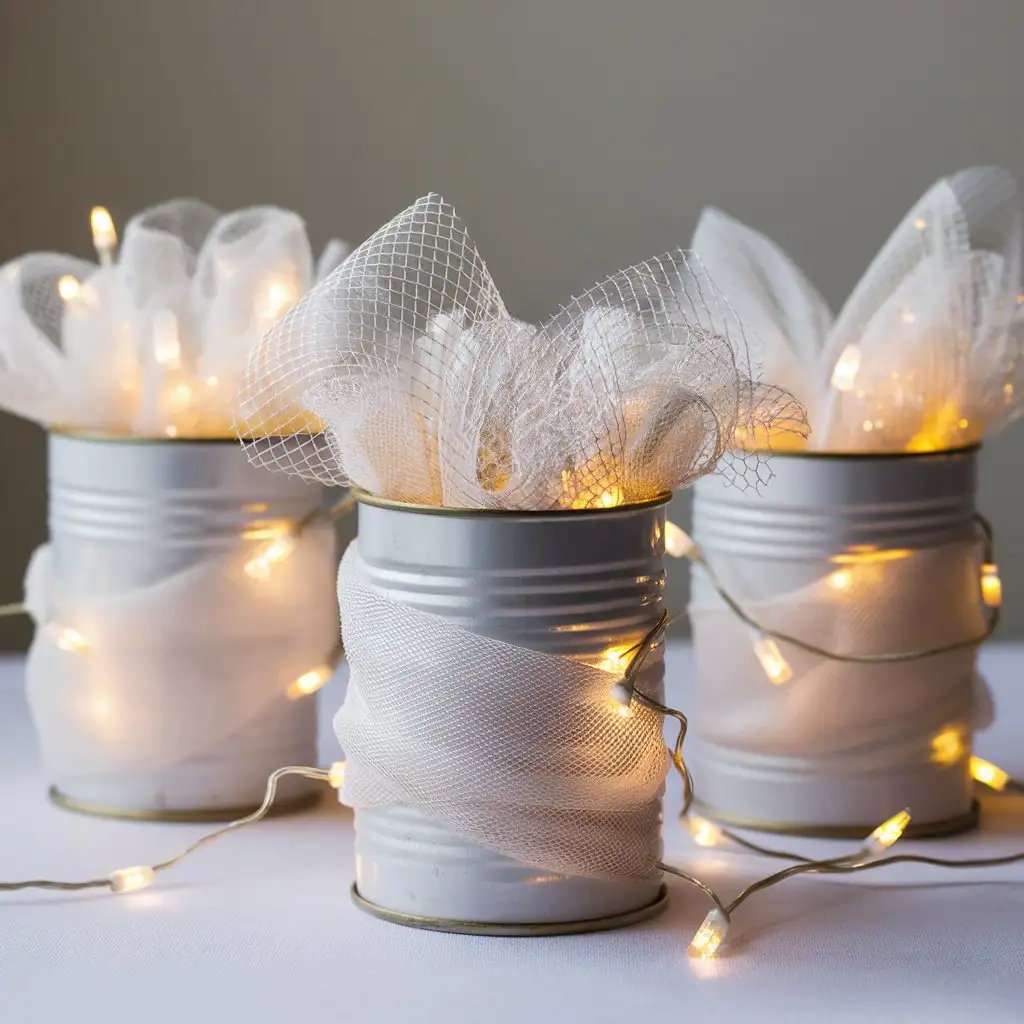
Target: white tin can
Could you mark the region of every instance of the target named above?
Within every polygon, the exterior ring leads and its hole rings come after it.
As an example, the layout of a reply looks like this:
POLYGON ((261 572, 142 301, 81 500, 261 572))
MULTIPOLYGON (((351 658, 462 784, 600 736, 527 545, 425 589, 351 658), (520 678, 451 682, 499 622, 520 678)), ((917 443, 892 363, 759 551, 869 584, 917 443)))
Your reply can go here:
MULTIPOLYGON (((975 674, 976 646, 919 659, 869 664, 828 660, 781 641, 778 646, 793 670, 789 679, 773 685, 755 655, 751 631, 724 606, 701 567, 694 566, 691 610, 696 658, 696 689, 691 756, 697 807, 720 822, 768 830, 823 835, 863 835, 906 805, 918 835, 968 828, 976 816, 968 767, 973 729, 987 717, 985 688, 975 674)), ((759 624, 833 652, 862 655, 910 653, 982 636, 985 626, 978 586, 980 547, 975 519, 975 451, 897 455, 778 454, 772 458, 773 477, 760 493, 742 492, 711 476, 695 486, 694 539, 723 586, 759 624)))
MULTIPOLYGON (((45 630, 63 627, 40 624, 29 658, 29 697, 55 802, 69 808, 107 815, 175 820, 233 818, 261 804, 269 774, 280 766, 316 764, 316 698, 287 699, 287 682, 306 668, 323 663, 337 643, 334 542, 331 525, 320 523, 303 532, 302 571, 283 596, 274 577, 259 582, 244 572, 246 554, 258 538, 308 515, 321 504, 321 487, 249 464, 236 441, 119 439, 53 433, 49 445, 51 590, 59 595, 57 617, 85 621, 105 639, 79 654, 82 671, 52 658, 76 656, 55 652, 45 630), (157 628, 133 631, 118 624, 137 620, 136 599, 152 609, 157 628), (194 602, 205 607, 189 625, 172 611, 194 602), (104 691, 102 674, 130 677, 104 691), (103 714, 91 716, 85 699, 103 714), (303 624, 292 632, 289 615, 303 624)), ((315 784, 289 779, 281 791, 281 807, 305 804, 318 796, 315 784)))
MULTIPOLYGON (((665 501, 596 511, 512 513, 402 506, 359 495, 358 551, 369 585, 387 598, 510 644, 592 662, 611 646, 635 644, 657 624, 662 613, 665 501)), ((665 893, 659 881, 595 879, 552 874, 475 846, 412 808, 400 807, 356 809, 356 902, 366 910, 399 923, 436 929, 496 934, 549 934, 617 927, 649 916, 664 907, 665 893)), ((660 653, 647 659, 638 676, 638 687, 653 696, 662 696, 664 667, 660 653)))

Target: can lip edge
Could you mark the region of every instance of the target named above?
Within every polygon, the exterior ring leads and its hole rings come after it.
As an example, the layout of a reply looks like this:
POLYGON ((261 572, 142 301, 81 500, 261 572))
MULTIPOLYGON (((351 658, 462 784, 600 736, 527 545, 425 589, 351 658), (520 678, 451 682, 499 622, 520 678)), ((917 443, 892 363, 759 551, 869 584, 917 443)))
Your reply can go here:
POLYGON ((307 439, 315 435, 305 434, 294 434, 263 438, 240 437, 236 435, 202 436, 178 436, 174 437, 113 432, 97 429, 51 426, 46 429, 47 434, 55 438, 63 438, 101 443, 122 444, 157 445, 174 447, 192 444, 215 445, 232 445, 244 448, 255 440, 268 441, 298 439, 307 439))
POLYGON ((531 519, 545 518, 555 520, 570 518, 588 518, 636 512, 665 506, 672 498, 672 492, 665 492, 648 500, 601 508, 575 509, 543 509, 527 510, 437 506, 425 505, 382 498, 352 485, 348 490, 358 504, 395 511, 417 514, 445 516, 459 518, 531 519))
POLYGON ((909 460, 923 460, 973 455, 982 449, 982 441, 968 446, 919 452, 899 451, 886 452, 882 451, 851 451, 803 450, 733 449, 734 453, 740 456, 760 455, 771 459, 855 461, 859 462, 909 460))

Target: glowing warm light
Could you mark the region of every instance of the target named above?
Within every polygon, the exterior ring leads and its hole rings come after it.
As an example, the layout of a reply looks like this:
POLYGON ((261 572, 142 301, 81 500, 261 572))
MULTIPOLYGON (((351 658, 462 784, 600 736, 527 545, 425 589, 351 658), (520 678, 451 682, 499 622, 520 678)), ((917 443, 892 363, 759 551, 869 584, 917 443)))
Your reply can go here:
POLYGON ((57 287, 60 297, 65 301, 71 301, 78 297, 81 290, 79 281, 73 275, 64 275, 58 281, 57 287))
POLYGON ((780 685, 789 681, 792 676, 792 669, 774 640, 762 634, 755 634, 753 642, 753 649, 767 677, 773 684, 780 685))
POLYGON ((188 406, 192 398, 192 388, 186 383, 180 383, 171 390, 170 401, 172 406, 178 409, 184 408, 188 406))
POLYGON ((834 367, 831 378, 831 384, 838 391, 848 391, 852 390, 856 376, 859 370, 861 359, 860 349, 854 345, 848 345, 843 351, 834 367))
POLYGON ((722 911, 717 908, 713 908, 706 917, 689 945, 688 956, 704 959, 713 957, 726 937, 729 923, 728 919, 722 911))
POLYGON ((665 552, 672 557, 679 558, 686 557, 693 551, 695 544, 691 537, 682 528, 670 521, 666 521, 665 528, 665 552))
POLYGON ((993 563, 986 563, 981 566, 981 575, 980 579, 983 602, 990 607, 999 607, 1002 602, 1002 588, 997 565, 993 563))
POLYGON ((218 386, 219 380, 217 376, 211 375, 206 378, 205 382, 208 387, 213 388, 218 386))
POLYGON ((846 592, 851 588, 853 581, 853 574, 851 570, 845 569, 837 569, 830 573, 827 578, 828 585, 833 589, 840 592, 846 592))
POLYGON ((1008 382, 1004 384, 1003 389, 1004 398, 1009 401, 1013 398, 1014 392, 1014 387, 1012 383, 1008 382))
POLYGON ((274 281, 268 287, 264 312, 269 319, 276 320, 296 301, 295 290, 287 283, 280 281, 274 281))
POLYGON ((632 709, 633 691, 631 686, 624 681, 620 681, 612 686, 609 693, 614 709, 619 716, 625 718, 631 717, 632 713, 632 709))
POLYGON ((342 787, 344 780, 346 766, 346 762, 342 761, 336 761, 331 764, 328 773, 328 782, 333 788, 338 789, 342 787))
POLYGON ((956 726, 949 726, 940 731, 931 739, 931 761, 938 764, 949 765, 954 764, 961 760, 966 750, 962 730, 956 726))
POLYGON ((291 683, 285 693, 291 699, 296 699, 313 694, 320 689, 329 681, 333 674, 332 668, 326 665, 322 665, 304 673, 291 683))
POLYGON ((112 218, 108 210, 102 206, 92 207, 90 215, 90 223, 94 247, 99 257, 101 266, 109 266, 112 261, 113 252, 117 244, 117 232, 112 218))
POLYGON ((624 500, 623 492, 621 488, 615 487, 603 492, 597 503, 598 507, 614 507, 622 504, 624 500))
POLYGON ((911 820, 910 810, 906 808, 884 822, 869 835, 863 845, 861 853, 869 859, 877 856, 883 853, 897 841, 904 833, 911 820))
POLYGON ((915 228, 920 231, 926 230, 927 225, 927 221, 923 218, 915 218, 914 224, 915 228))
POLYGON ((273 565, 281 562, 291 554, 296 546, 296 541, 292 536, 286 535, 277 537, 269 543, 260 547, 256 553, 245 563, 244 568, 245 573, 252 578, 261 581, 265 581, 269 579, 273 565))
POLYGON ((173 425, 169 425, 165 427, 164 433, 167 437, 172 439, 177 438, 178 434, 178 428, 173 425))
POLYGON ((685 819, 687 828, 691 836, 697 845, 704 847, 713 847, 722 841, 723 837, 722 829, 712 821, 699 816, 690 814, 685 819))
POLYGON ((916 320, 916 314, 912 311, 908 310, 904 310, 901 315, 901 319, 903 323, 908 324, 914 323, 916 320))
POLYGON ((60 649, 72 653, 83 653, 89 650, 91 645, 81 633, 70 627, 55 626, 54 644, 60 649))
POLYGON ((595 666, 605 671, 619 675, 623 675, 628 665, 627 654, 635 650, 636 645, 628 645, 624 644, 611 646, 603 651, 598 658, 595 666))
POLYGON ((181 347, 177 319, 173 312, 166 310, 161 310, 154 315, 152 324, 153 336, 153 354, 157 363, 164 367, 171 369, 181 368, 181 347))
POLYGON ((869 432, 874 429, 874 425, 873 421, 869 420, 864 420, 862 426, 862 427, 865 432, 869 432))
POLYGON ((911 555, 910 549, 890 549, 880 550, 869 545, 859 546, 855 545, 849 547, 845 552, 834 555, 829 559, 832 563, 843 565, 868 565, 906 559, 911 555))
POLYGON ((154 868, 147 866, 134 866, 113 871, 108 877, 108 883, 113 893, 126 893, 144 889, 153 883, 155 876, 154 868))
POLYGON ((971 756, 969 760, 969 768, 972 778, 986 786, 1000 792, 1005 790, 1010 780, 1009 774, 996 765, 977 756, 971 756))

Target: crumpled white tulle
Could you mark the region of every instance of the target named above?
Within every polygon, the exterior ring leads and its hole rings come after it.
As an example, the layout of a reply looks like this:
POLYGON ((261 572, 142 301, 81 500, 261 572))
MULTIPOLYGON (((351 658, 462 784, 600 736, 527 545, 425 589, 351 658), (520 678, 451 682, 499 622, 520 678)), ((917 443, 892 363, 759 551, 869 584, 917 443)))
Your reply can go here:
MULTIPOLYGON (((27 696, 47 767, 53 777, 107 777, 158 771, 220 749, 224 742, 241 734, 248 723, 283 699, 290 682, 328 658, 337 641, 337 610, 332 600, 311 602, 308 597, 332 593, 333 531, 316 527, 303 533, 290 557, 275 566, 272 585, 253 582, 242 569, 253 545, 241 545, 238 553, 209 559, 146 586, 110 592, 74 592, 60 580, 50 544, 34 552, 25 582, 25 603, 37 626, 26 666, 27 696), (64 629, 72 629, 90 645, 83 651, 61 649, 58 643, 64 629)), ((82 548, 75 556, 87 560, 90 554, 82 548)))
POLYGON ((239 434, 256 439, 248 448, 254 461, 333 484, 353 484, 382 497, 436 506, 512 509, 589 508, 643 500, 688 484, 726 460, 732 473, 757 472, 726 454, 737 430, 803 431, 803 411, 784 392, 759 384, 758 359, 701 265, 677 251, 622 271, 571 301, 539 327, 512 318, 456 211, 436 194, 423 198, 378 231, 264 336, 251 358, 241 391, 239 434), (307 429, 311 435, 302 447, 274 440, 307 429))
MULTIPOLYGON (((693 237, 693 248, 763 351, 765 377, 790 392, 806 407, 811 428, 809 447, 830 451, 928 451, 962 447, 979 441, 1020 415, 1024 393, 1024 296, 1021 292, 1022 218, 1018 187, 1010 173, 994 168, 970 168, 937 182, 909 212, 886 242, 834 321, 828 306, 805 276, 771 240, 714 209, 705 210, 693 237), (839 387, 832 384, 839 363, 839 387)), ((775 447, 803 447, 800 436, 771 437, 775 447)))
MULTIPOLYGON (((198 200, 178 198, 142 211, 127 223, 116 262, 105 267, 57 253, 31 253, 0 267, 0 407, 45 425, 149 436, 231 436, 238 382, 255 341, 314 283, 314 265, 304 223, 297 214, 273 207, 253 207, 225 214, 198 200)), ((325 249, 316 272, 329 275, 344 259, 349 247, 336 239, 325 249)))
POLYGON ((655 878, 660 854, 660 798, 668 765, 660 717, 639 707, 627 718, 610 698, 610 686, 620 677, 601 668, 511 645, 458 627, 447 620, 387 599, 366 582, 355 542, 342 560, 338 583, 345 648, 351 672, 346 700, 334 723, 347 759, 342 800, 355 808, 398 806, 413 807, 470 842, 548 871, 605 878, 655 878))
MULTIPOLYGON (((774 686, 763 673, 752 649, 750 632, 714 593, 692 602, 689 612, 694 629, 697 689, 693 718, 701 739, 732 750, 816 766, 829 774, 871 772, 883 777, 932 763, 964 762, 973 731, 990 725, 993 711, 987 688, 975 670, 976 648, 972 647, 916 660, 863 666, 826 659, 780 641, 779 646, 794 671, 789 682, 774 686)), ((733 592, 747 613, 764 626, 837 653, 865 655, 920 650, 982 635, 985 627, 979 594, 977 544, 969 542, 922 550, 870 553, 835 565, 819 579, 799 589, 755 601, 733 592)))

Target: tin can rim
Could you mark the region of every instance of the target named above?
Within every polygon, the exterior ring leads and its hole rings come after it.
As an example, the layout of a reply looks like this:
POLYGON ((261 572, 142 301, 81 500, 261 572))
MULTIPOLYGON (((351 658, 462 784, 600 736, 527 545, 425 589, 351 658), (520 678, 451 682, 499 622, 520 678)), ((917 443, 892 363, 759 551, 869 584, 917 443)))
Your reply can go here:
POLYGON ((887 452, 883 451, 853 452, 818 450, 805 450, 737 449, 733 451, 741 457, 748 455, 762 455, 772 459, 855 461, 860 462, 904 460, 922 460, 973 455, 982 449, 982 442, 960 447, 918 452, 899 451, 887 452))
POLYGON ((358 504, 417 514, 445 516, 459 518, 532 519, 591 518, 597 516, 631 514, 638 511, 660 507, 668 503, 672 497, 672 492, 665 492, 645 501, 600 508, 568 509, 515 510, 437 506, 425 505, 382 498, 352 485, 349 492, 358 504))
POLYGON ((152 435, 141 435, 123 432, 86 428, 77 428, 54 425, 47 428, 47 433, 53 436, 113 444, 136 444, 177 446, 189 444, 220 445, 230 444, 243 447, 256 441, 275 442, 296 439, 300 441, 315 436, 307 434, 280 435, 256 438, 247 436, 226 435, 212 436, 180 436, 172 437, 152 435))

